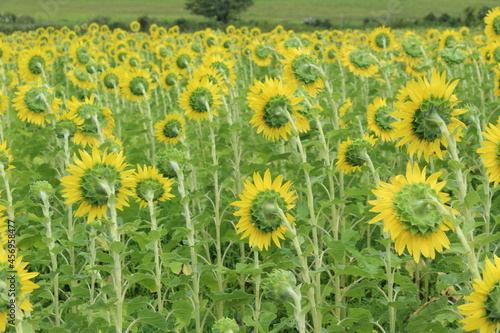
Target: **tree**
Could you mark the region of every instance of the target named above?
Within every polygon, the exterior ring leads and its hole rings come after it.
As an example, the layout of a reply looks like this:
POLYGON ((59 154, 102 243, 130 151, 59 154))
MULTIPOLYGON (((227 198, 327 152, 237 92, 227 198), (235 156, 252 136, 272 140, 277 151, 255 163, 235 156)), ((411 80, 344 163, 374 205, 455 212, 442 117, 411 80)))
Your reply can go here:
POLYGON ((218 22, 222 22, 227 23, 231 19, 232 19, 239 13, 245 10, 253 5, 253 0, 188 0, 186 4, 185 8, 195 15, 201 15, 206 17, 211 18, 215 17, 218 22))

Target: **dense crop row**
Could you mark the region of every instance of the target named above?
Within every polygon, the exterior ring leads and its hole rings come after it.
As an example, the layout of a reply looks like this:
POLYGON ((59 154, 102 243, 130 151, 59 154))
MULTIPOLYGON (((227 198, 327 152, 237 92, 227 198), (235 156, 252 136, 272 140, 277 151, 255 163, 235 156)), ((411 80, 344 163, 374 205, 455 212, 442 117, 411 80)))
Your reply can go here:
MULTIPOLYGON (((0 36, 0 121, 1 230, 3 247, 0 257, 0 331, 35 332, 343 332, 461 332, 467 330, 495 331, 500 325, 500 260, 497 256, 500 201, 496 187, 500 181, 500 125, 498 97, 500 90, 500 9, 488 13, 485 31, 454 30, 396 31, 382 27, 372 31, 319 31, 304 35, 278 27, 268 34, 255 29, 229 27, 225 32, 208 30, 187 34, 153 25, 148 34, 115 30, 93 24, 85 31, 43 29, 0 36)), ((131 23, 132 32, 140 30, 137 22, 131 23)))

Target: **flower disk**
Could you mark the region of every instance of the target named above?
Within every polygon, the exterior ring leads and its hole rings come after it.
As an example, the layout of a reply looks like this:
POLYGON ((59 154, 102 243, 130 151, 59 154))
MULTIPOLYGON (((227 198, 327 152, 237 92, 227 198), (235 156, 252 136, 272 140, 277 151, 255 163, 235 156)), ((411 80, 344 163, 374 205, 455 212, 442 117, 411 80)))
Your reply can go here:
POLYGON ((266 77, 265 82, 255 81, 254 85, 250 87, 251 91, 247 95, 248 106, 256 112, 250 121, 253 127, 257 127, 257 133, 262 133, 267 140, 276 141, 281 137, 286 141, 293 127, 289 120, 295 116, 295 125, 299 132, 307 132, 309 128, 309 124, 306 118, 298 113, 299 107, 295 106, 302 101, 303 97, 294 97, 295 89, 295 85, 286 85, 281 81, 277 79, 271 79, 266 77))
POLYGON ((308 51, 302 49, 292 48, 284 52, 285 60, 281 60, 285 64, 283 76, 283 80, 289 84, 301 86, 312 96, 314 96, 325 86, 321 76, 318 59, 308 51))
POLYGON ((483 280, 476 279, 473 284, 474 290, 470 295, 464 298, 471 302, 458 306, 458 308, 463 316, 468 316, 459 322, 465 324, 463 328, 467 331, 473 331, 479 329, 481 333, 491 333, 500 327, 500 258, 494 255, 494 264, 487 257, 485 268, 482 273, 483 280))
POLYGON ((390 183, 379 182, 379 186, 372 191, 379 199, 368 201, 373 207, 369 211, 379 213, 369 223, 375 223, 383 220, 384 226, 384 232, 390 232, 390 237, 395 243, 395 249, 400 256, 406 248, 418 264, 421 255, 435 259, 435 251, 442 252, 444 248, 449 248, 450 242, 444 232, 454 228, 442 215, 459 214, 455 210, 451 211, 449 207, 444 205, 449 199, 448 194, 439 191, 445 186, 446 182, 437 182, 441 172, 437 172, 426 178, 426 168, 420 169, 418 164, 407 164, 406 176, 400 175, 390 178, 390 183))
POLYGON ((366 164, 367 157, 366 156, 368 152, 375 144, 377 140, 374 136, 365 134, 363 138, 352 140, 349 138, 345 141, 343 141, 340 145, 338 156, 339 159, 336 164, 336 168, 341 171, 345 173, 349 173, 359 171, 361 171, 361 167, 366 164))
POLYGON ((443 132, 443 126, 447 127, 449 133, 454 133, 455 140, 459 141, 462 134, 460 129, 466 125, 455 117, 459 115, 467 112, 467 110, 454 108, 458 102, 456 96, 452 94, 459 80, 446 82, 446 72, 440 73, 433 71, 430 82, 425 78, 410 81, 404 88, 406 93, 400 94, 395 105, 398 111, 391 113, 392 116, 398 117, 403 120, 393 123, 398 132, 398 136, 402 137, 396 146, 400 146, 409 143, 408 150, 408 155, 413 156, 416 152, 419 159, 423 154, 426 161, 429 161, 430 156, 437 155, 438 158, 443 159, 444 153, 442 146, 447 147, 448 143, 443 132))
POLYGON ((135 183, 132 175, 135 170, 124 170, 128 166, 124 161, 125 157, 120 153, 114 152, 108 153, 99 151, 97 148, 93 148, 92 155, 80 149, 80 159, 74 157, 74 164, 69 164, 67 171, 71 174, 60 179, 63 187, 63 195, 66 199, 65 203, 70 204, 80 202, 80 206, 75 213, 76 218, 88 214, 87 222, 89 223, 96 219, 107 218, 107 208, 111 199, 115 198, 113 203, 118 209, 122 210, 124 206, 128 206, 128 200, 127 196, 133 195, 131 189, 135 183))
POLYGON ((185 119, 179 114, 170 114, 165 117, 165 120, 158 122, 155 126, 156 129, 155 134, 158 140, 167 143, 175 144, 178 143, 182 136, 185 135, 185 119))
POLYGON ((489 124, 489 126, 483 134, 487 140, 481 143, 482 147, 477 149, 477 153, 480 153, 483 160, 483 163, 487 169, 487 173, 489 176, 489 181, 494 183, 495 188, 500 182, 500 125, 489 124))
POLYGON ((173 182, 174 181, 161 175, 156 167, 152 166, 143 166, 137 165, 137 172, 135 173, 134 195, 138 199, 135 201, 140 203, 140 207, 144 208, 148 206, 149 202, 153 203, 158 201, 162 202, 175 196, 170 193, 173 182))
POLYGON ((185 110, 186 116, 190 119, 200 120, 205 119, 209 119, 213 116, 217 116, 218 114, 217 110, 222 103, 219 86, 212 83, 207 76, 199 80, 193 79, 189 81, 185 91, 181 93, 178 101, 181 108, 185 110))
POLYGON ((485 34, 488 38, 489 39, 493 41, 500 41, 500 7, 496 7, 488 12, 484 19, 485 24, 485 28, 484 30, 485 34))
POLYGON ((40 85, 25 85, 18 88, 17 96, 13 100, 13 106, 18 111, 18 115, 21 120, 25 122, 32 123, 42 126, 47 122, 51 120, 45 117, 45 116, 51 113, 57 114, 59 111, 60 99, 54 97, 53 92, 52 94, 53 89, 48 89, 40 85))
MULTIPOLYGON (((25 268, 30 263, 21 261, 23 257, 16 254, 14 255, 15 259, 11 259, 8 252, 4 249, 0 249, 0 277, 3 277, 0 281, 4 286, 2 292, 2 296, 0 299, 0 332, 4 332, 6 330, 7 316, 10 312, 8 306, 7 292, 10 289, 16 290, 15 298, 17 308, 26 311, 33 311, 33 304, 29 301, 28 296, 33 290, 39 288, 39 286, 30 280, 40 274, 37 272, 28 272, 25 268), (15 285, 15 287, 11 287, 11 285, 15 285)), ((21 310, 18 314, 22 315, 21 310)))
POLYGON ((372 104, 368 104, 367 114, 368 128, 375 133, 377 137, 384 141, 394 141, 397 137, 397 132, 392 123, 398 120, 390 115, 394 110, 391 107, 387 106, 386 99, 380 97, 376 97, 372 104))
POLYGON ((237 234, 242 234, 241 239, 249 237, 249 246, 257 246, 261 251, 264 247, 267 251, 272 241, 281 248, 280 239, 284 239, 284 234, 287 229, 282 220, 279 214, 281 210, 287 219, 288 223, 292 223, 294 219, 288 212, 294 207, 293 201, 297 198, 294 191, 289 191, 292 182, 283 183, 283 178, 280 174, 276 179, 272 180, 269 168, 264 174, 263 179, 259 173, 254 173, 253 178, 253 183, 249 180, 245 183, 243 192, 239 196, 240 200, 230 204, 240 208, 233 214, 240 217, 238 224, 234 227, 237 229, 237 234))

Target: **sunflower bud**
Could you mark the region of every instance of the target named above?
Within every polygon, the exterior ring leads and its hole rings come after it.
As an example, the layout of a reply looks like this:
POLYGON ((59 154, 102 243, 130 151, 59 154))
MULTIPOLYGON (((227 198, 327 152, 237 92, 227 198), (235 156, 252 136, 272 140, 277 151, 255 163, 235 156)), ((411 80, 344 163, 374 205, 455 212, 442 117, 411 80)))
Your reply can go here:
POLYGON ((30 190, 29 192, 30 198, 34 203, 38 203, 42 204, 46 201, 48 202, 54 197, 55 193, 55 192, 52 186, 49 182, 45 181, 38 181, 36 182, 30 186, 30 190))
POLYGON ((55 123, 54 130, 58 138, 71 137, 76 133, 77 129, 77 125, 73 120, 69 119, 60 119, 55 123))
POLYGON ((212 332, 215 333, 234 333, 239 332, 239 327, 235 320, 230 318, 222 318, 215 323, 212 328, 212 332))
POLYGON ((292 272, 280 269, 276 269, 264 280, 263 285, 263 289, 268 293, 267 296, 272 299, 276 301, 284 301, 289 298, 296 298, 298 293, 296 285, 296 281, 295 277, 292 272))
POLYGON ((455 47, 448 47, 440 52, 441 58, 449 65, 453 65, 460 64, 464 63, 467 57, 467 55, 459 49, 455 47))
POLYGON ((164 151, 160 152, 157 157, 157 167, 162 174, 166 177, 171 178, 177 178, 177 172, 185 163, 185 154, 181 151, 175 148, 169 148, 164 151))

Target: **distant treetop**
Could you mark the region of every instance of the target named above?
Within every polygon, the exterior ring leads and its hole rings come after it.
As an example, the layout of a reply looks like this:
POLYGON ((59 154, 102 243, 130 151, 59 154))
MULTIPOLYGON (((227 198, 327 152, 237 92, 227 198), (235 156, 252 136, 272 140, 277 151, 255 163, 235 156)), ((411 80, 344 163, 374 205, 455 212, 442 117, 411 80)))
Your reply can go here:
POLYGON ((254 4, 252 0, 187 0, 185 8, 195 15, 201 15, 206 17, 211 18, 215 17, 218 22, 222 22, 227 23, 231 19, 235 18, 236 15, 243 11, 247 9, 254 4))

